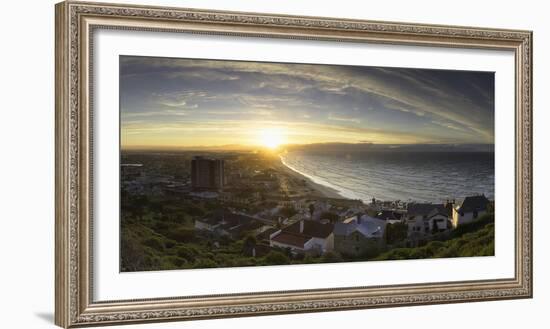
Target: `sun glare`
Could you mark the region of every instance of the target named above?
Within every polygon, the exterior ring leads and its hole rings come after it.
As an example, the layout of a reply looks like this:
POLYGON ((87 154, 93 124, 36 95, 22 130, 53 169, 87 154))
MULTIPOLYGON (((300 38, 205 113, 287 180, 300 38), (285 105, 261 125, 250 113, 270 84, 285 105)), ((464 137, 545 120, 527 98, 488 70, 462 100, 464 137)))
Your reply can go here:
POLYGON ((277 128, 265 128, 260 131, 260 141, 262 145, 266 147, 271 149, 275 149, 285 142, 285 138, 284 134, 282 130, 277 128))

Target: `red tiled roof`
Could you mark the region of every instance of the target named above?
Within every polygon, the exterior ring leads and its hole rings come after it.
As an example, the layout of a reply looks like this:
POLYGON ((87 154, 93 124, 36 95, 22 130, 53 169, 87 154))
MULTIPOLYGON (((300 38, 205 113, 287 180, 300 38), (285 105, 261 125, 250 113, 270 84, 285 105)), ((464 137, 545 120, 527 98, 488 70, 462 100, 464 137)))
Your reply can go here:
POLYGON ((327 238, 333 231, 334 225, 329 223, 325 224, 316 221, 308 220, 304 220, 304 227, 303 232, 300 232, 300 223, 299 221, 283 229, 282 231, 296 234, 300 234, 312 237, 321 238, 327 238))
POLYGON ((296 234, 284 231, 279 234, 273 237, 272 241, 301 248, 304 248, 305 243, 306 243, 313 238, 312 237, 301 235, 303 234, 296 234))

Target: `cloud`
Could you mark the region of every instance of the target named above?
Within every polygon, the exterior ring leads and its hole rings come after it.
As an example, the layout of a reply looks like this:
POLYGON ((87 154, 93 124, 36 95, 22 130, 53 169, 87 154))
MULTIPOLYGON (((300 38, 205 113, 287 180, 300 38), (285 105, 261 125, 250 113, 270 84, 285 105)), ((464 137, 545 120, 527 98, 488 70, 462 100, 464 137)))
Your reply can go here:
POLYGON ((170 107, 175 107, 185 109, 195 109, 199 107, 198 104, 187 104, 187 102, 186 101, 172 102, 168 100, 169 101, 160 101, 159 104, 170 107))
POLYGON ((182 109, 182 113, 173 115, 186 116, 193 120, 208 121, 208 115, 234 116, 240 119, 258 119, 270 117, 289 122, 306 120, 319 124, 339 124, 347 130, 350 124, 366 124, 384 130, 419 136, 429 135, 432 140, 453 140, 458 143, 471 142, 494 142, 494 77, 489 73, 409 69, 300 64, 293 64, 138 57, 121 56, 121 102, 136 113, 136 117, 155 117, 153 108, 157 107, 159 116, 169 117, 171 113, 164 110, 171 108, 182 109))
POLYGON ((329 120, 337 121, 350 122, 356 123, 360 123, 361 121, 359 118, 347 117, 339 115, 334 113, 330 113, 328 117, 329 120))

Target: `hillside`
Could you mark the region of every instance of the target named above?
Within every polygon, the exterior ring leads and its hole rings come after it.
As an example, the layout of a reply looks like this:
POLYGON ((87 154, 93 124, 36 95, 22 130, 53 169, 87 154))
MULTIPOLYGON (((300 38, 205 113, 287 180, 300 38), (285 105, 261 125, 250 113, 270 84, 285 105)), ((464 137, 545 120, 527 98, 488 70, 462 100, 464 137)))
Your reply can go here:
POLYGON ((439 241, 441 240, 432 241, 422 247, 410 248, 397 248, 377 256, 374 260, 390 260, 411 259, 434 258, 468 257, 475 256, 494 256, 494 219, 493 215, 488 215, 481 218, 477 221, 463 226, 454 231, 449 240, 439 241))

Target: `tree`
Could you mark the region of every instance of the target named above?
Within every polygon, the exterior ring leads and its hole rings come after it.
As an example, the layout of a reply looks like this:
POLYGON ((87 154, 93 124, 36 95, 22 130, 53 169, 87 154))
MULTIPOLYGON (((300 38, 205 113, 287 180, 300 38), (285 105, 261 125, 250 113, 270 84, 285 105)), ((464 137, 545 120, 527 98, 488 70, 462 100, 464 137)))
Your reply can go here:
POLYGON ((142 220, 146 212, 146 209, 145 209, 148 204, 149 199, 145 196, 139 196, 131 200, 131 207, 133 208, 133 212, 136 217, 140 220, 142 220))
POLYGON ((251 255, 252 254, 252 250, 256 247, 257 243, 257 241, 256 237, 252 235, 248 235, 244 240, 243 247, 243 254, 247 255, 251 255))
POLYGON ((406 239, 408 234, 408 225, 404 223, 396 222, 398 223, 391 224, 387 224, 386 227, 384 234, 384 238, 387 244, 393 244, 397 242, 402 241, 406 239))
POLYGON ((267 265, 283 265, 288 264, 290 263, 290 259, 284 254, 280 252, 276 251, 270 251, 265 257, 265 261, 267 265))
POLYGON ((322 258, 323 262, 331 263, 338 262, 342 261, 342 258, 338 253, 329 251, 324 254, 323 254, 322 258))
POLYGON ((313 214, 315 210, 315 207, 313 203, 309 204, 309 206, 310 218, 313 219, 313 214))

